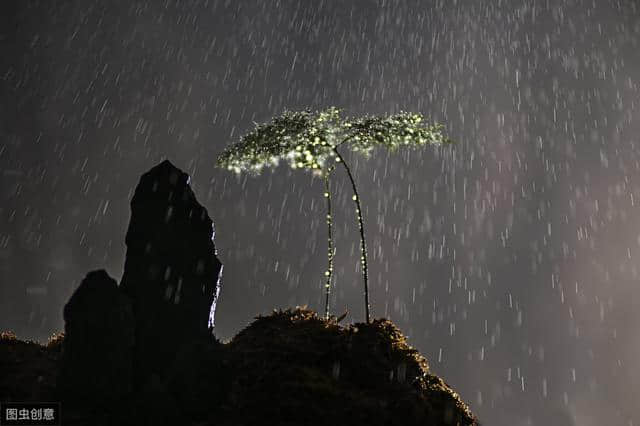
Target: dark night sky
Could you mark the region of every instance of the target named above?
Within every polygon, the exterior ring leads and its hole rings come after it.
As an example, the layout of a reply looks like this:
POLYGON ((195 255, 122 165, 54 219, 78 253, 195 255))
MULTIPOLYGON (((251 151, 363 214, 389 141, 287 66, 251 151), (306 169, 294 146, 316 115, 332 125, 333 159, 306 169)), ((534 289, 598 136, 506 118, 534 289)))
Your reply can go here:
MULTIPOLYGON (((457 144, 453 149, 374 154, 369 160, 350 156, 362 194, 369 240, 373 314, 392 318, 429 360, 433 369, 458 391, 486 425, 639 425, 636 403, 640 397, 639 279, 637 262, 640 257, 640 155, 640 6, 636 0, 568 0, 312 1, 5 1, 0 4, 0 329, 12 329, 22 338, 43 339, 63 327, 61 308, 89 269, 104 268, 118 280, 122 275, 130 197, 141 173, 166 157, 191 174, 195 192, 216 223, 216 242, 225 270, 216 321, 217 334, 227 340, 256 315, 277 308, 304 304, 320 311, 326 246, 321 180, 283 167, 254 179, 213 168, 215 157, 242 133, 286 109, 341 107, 350 115, 417 110, 444 123, 457 144)), ((335 311, 350 310, 349 321, 363 320, 357 237, 347 179, 336 180, 337 240, 335 311)))

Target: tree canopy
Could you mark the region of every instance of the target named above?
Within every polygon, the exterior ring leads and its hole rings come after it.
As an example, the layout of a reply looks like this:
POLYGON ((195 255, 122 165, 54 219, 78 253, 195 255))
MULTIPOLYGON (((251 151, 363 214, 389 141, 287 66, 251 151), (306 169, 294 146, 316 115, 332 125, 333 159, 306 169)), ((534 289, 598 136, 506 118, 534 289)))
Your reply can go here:
POLYGON ((355 151, 367 155, 376 147, 382 146, 392 150, 408 146, 440 145, 451 141, 443 135, 443 125, 436 123, 430 124, 426 122, 422 114, 402 112, 384 117, 378 116, 367 116, 356 118, 343 117, 339 109, 332 107, 327 109, 315 112, 307 111, 296 112, 286 111, 268 123, 256 125, 254 129, 242 137, 240 141, 226 149, 218 158, 218 165, 239 173, 244 171, 258 173, 266 166, 277 166, 281 160, 286 160, 293 169, 308 169, 320 173, 330 164, 329 160, 336 156, 335 147, 345 144, 355 151))

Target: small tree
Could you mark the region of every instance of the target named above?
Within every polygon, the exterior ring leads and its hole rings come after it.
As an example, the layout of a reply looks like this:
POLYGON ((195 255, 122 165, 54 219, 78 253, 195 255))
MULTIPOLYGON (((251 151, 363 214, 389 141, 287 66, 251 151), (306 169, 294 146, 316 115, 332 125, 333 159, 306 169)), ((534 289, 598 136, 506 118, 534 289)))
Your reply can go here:
POLYGON ((242 137, 240 142, 227 148, 218 158, 218 165, 239 173, 244 171, 257 174, 266 166, 276 167, 281 159, 285 159, 293 169, 307 169, 322 177, 324 181, 327 204, 328 252, 328 268, 325 274, 327 280, 325 286, 325 317, 329 317, 329 300, 333 270, 333 250, 331 196, 329 181, 337 162, 344 167, 352 187, 360 236, 361 261, 364 286, 366 322, 370 322, 367 251, 361 204, 352 171, 337 148, 344 145, 367 156, 376 146, 383 146, 393 151, 404 146, 420 146, 450 143, 449 139, 442 134, 443 126, 437 123, 431 124, 425 123, 421 114, 403 112, 385 117, 371 116, 356 118, 342 117, 339 109, 332 107, 321 111, 285 112, 268 123, 256 125, 255 129, 242 137))

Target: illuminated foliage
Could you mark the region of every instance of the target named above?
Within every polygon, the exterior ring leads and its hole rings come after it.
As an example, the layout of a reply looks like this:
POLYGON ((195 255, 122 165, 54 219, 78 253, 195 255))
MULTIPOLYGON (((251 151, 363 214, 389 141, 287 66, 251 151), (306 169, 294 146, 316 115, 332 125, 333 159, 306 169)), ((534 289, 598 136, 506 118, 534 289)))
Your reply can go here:
POLYGON ((338 131, 341 127, 339 121, 339 110, 331 108, 317 113, 303 112, 285 112, 280 116, 273 119, 270 123, 257 125, 255 129, 242 137, 240 142, 226 149, 220 156, 218 160, 218 165, 237 172, 260 172, 264 166, 277 166, 282 159, 286 160, 292 168, 305 168, 320 172, 328 165, 328 160, 335 155, 332 150, 338 131))
POLYGON ((374 147, 383 146, 392 150, 405 146, 421 146, 451 142, 442 133, 443 128, 441 124, 426 124, 421 114, 413 113, 400 113, 386 117, 370 116, 354 119, 341 117, 340 110, 334 107, 313 113, 309 111, 297 112, 287 111, 266 124, 260 124, 253 130, 242 137, 240 142, 226 149, 218 159, 218 165, 237 172, 260 172, 264 166, 276 167, 283 158, 294 169, 301 168, 310 169, 322 173, 330 165, 330 160, 337 156, 333 148, 346 143, 355 151, 366 154, 370 153, 374 147))
POLYGON ((443 126, 437 123, 431 124, 426 122, 421 114, 403 112, 385 117, 377 116, 366 116, 358 118, 343 118, 339 109, 332 107, 321 111, 285 112, 268 123, 256 125, 255 129, 243 136, 239 142, 227 148, 218 158, 218 166, 240 173, 245 172, 257 174, 265 167, 276 167, 283 159, 294 169, 306 169, 324 177, 328 211, 327 217, 329 249, 328 253, 329 267, 325 273, 327 277, 325 317, 329 315, 328 305, 333 265, 331 222, 331 208, 328 181, 336 163, 341 163, 345 169, 352 185, 361 240, 361 260, 365 291, 365 301, 366 321, 370 322, 368 290, 367 255, 364 226, 360 201, 354 180, 350 170, 337 148, 344 145, 361 154, 369 155, 374 148, 381 146, 394 151, 399 148, 410 146, 442 145, 451 142, 443 133, 443 126))

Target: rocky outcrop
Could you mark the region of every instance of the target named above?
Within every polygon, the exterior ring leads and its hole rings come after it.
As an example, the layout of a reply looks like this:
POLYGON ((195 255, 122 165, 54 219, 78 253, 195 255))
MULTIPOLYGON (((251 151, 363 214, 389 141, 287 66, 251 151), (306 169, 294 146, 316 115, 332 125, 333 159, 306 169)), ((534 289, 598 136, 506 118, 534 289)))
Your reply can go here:
POLYGON ((166 160, 142 175, 131 202, 131 218, 126 237, 127 252, 123 277, 121 283, 122 290, 132 301, 135 323, 136 340, 134 362, 136 373, 136 383, 141 385, 153 375, 162 375, 167 366, 171 364, 183 343, 204 339, 211 335, 222 266, 216 255, 213 224, 206 210, 197 200, 189 184, 189 176, 166 160), (174 335, 174 344, 170 346, 164 344, 165 335, 174 335))
MULTIPOLYGON (((377 426, 399 425, 478 426, 477 420, 457 393, 441 379, 432 373, 425 358, 407 343, 405 336, 388 320, 378 319, 368 324, 339 325, 335 318, 324 319, 308 309, 283 310, 258 318, 226 344, 213 340, 184 345, 172 366, 168 368, 164 377, 153 375, 143 386, 121 400, 102 409, 87 412, 85 406, 63 405, 63 425, 182 425, 215 426, 269 425, 307 425, 322 426, 339 424, 377 426)), ((21 361, 21 375, 33 378, 31 382, 16 382, 8 397, 30 393, 35 385, 44 390, 53 388, 48 382, 36 383, 33 373, 41 367, 42 355, 21 361)), ((0 337, 0 366, 13 367, 27 352, 27 346, 12 356, 6 349, 20 347, 13 341, 4 342, 0 337)), ((166 334, 162 340, 163 346, 172 347, 177 336, 166 334)), ((52 395, 39 391, 40 400, 57 400, 52 395)), ((0 390, 6 389, 5 378, 0 375, 0 390)), ((92 397, 90 385, 83 389, 92 397)), ((98 364, 92 374, 100 374, 98 364)), ((54 350, 42 348, 41 353, 54 350)), ((47 374, 45 381, 54 377, 47 374)))
POLYGON ((65 335, 57 335, 46 347, 30 342, 21 342, 11 333, 0 333, 0 372, 0 399, 8 401, 63 401, 62 425, 194 425, 205 426, 272 425, 410 425, 477 426, 478 422, 457 394, 430 370, 426 361, 389 320, 379 319, 370 323, 341 326, 336 318, 323 319, 308 309, 276 311, 271 315, 259 317, 227 344, 214 339, 211 328, 222 267, 215 254, 212 223, 205 209, 199 204, 189 186, 188 176, 166 160, 142 176, 133 198, 131 220, 126 239, 127 253, 124 275, 120 286, 102 270, 89 273, 64 307, 65 335))
POLYGON ((88 398, 107 404, 120 399, 132 391, 132 360, 134 340, 134 325, 131 304, 127 297, 120 292, 116 281, 103 270, 89 272, 64 307, 65 333, 60 380, 60 390, 65 400, 81 402, 88 398))

